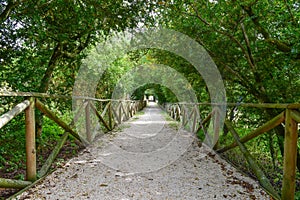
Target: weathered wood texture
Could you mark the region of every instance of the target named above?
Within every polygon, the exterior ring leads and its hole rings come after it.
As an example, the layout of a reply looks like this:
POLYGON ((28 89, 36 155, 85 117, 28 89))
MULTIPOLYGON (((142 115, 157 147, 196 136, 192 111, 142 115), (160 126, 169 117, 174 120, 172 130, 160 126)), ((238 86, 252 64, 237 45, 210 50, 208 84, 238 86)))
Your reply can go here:
POLYGON ((285 113, 285 129, 284 150, 284 170, 283 175, 282 196, 282 200, 289 200, 294 199, 295 195, 295 189, 296 173, 296 169, 297 147, 297 141, 298 137, 297 128, 297 124, 295 120, 293 119, 291 114, 292 110, 288 109, 287 109, 285 113))
POLYGON ((64 122, 56 116, 54 112, 50 111, 45 105, 38 100, 36 100, 36 107, 48 117, 55 122, 60 126, 66 131, 70 133, 73 136, 80 141, 81 141, 81 140, 78 134, 74 131, 64 122))
MULTIPOLYGON (((240 142, 243 143, 247 142, 266 132, 267 132, 284 122, 284 112, 281 113, 272 119, 262 125, 258 128, 252 131, 248 134, 240 139, 240 142)), ((222 153, 231 149, 239 145, 235 142, 234 142, 229 145, 218 150, 217 151, 218 153, 222 153)))
POLYGON ((16 180, 8 179, 0 178, 0 188, 13 188, 20 189, 24 188, 29 185, 33 183, 29 181, 16 180))
POLYGON ((26 100, 21 103, 20 103, 17 105, 12 109, 6 113, 0 116, 0 129, 8 123, 15 117, 21 113, 30 105, 30 101, 28 100, 26 100))
POLYGON ((26 108, 25 113, 25 121, 26 135, 25 133, 26 141, 26 180, 33 181, 35 181, 37 177, 36 164, 36 156, 35 137, 35 100, 32 96, 30 99, 30 105, 26 108))
POLYGON ((70 133, 66 132, 64 134, 58 142, 47 159, 38 173, 38 176, 41 177, 45 176, 51 167, 56 158, 63 146, 66 141, 69 134, 70 133))

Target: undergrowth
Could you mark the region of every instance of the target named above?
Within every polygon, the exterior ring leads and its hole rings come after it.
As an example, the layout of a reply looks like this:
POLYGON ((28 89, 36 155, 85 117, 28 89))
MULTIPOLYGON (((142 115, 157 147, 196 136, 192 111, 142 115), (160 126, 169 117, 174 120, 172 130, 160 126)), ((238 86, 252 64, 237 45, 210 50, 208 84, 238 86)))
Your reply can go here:
MULTIPOLYGON (((0 130, 0 177, 4 178, 21 180, 25 180, 26 168, 25 141, 25 118, 24 114, 20 114, 20 115, 16 117, 8 124, 0 130)), ((36 143, 37 167, 38 171, 42 166, 46 160, 64 132, 62 128, 58 126, 55 122, 45 117, 44 116, 43 125, 43 130, 41 136, 36 138, 36 143)), ((68 159, 72 157, 77 154, 79 150, 84 147, 71 136, 70 135, 67 141, 62 149, 55 162, 53 163, 52 168, 55 168, 60 166, 68 159)), ((69 114, 65 114, 60 117, 67 123, 70 117, 69 114)), ((2 196, 0 193, 0 197, 2 196)))

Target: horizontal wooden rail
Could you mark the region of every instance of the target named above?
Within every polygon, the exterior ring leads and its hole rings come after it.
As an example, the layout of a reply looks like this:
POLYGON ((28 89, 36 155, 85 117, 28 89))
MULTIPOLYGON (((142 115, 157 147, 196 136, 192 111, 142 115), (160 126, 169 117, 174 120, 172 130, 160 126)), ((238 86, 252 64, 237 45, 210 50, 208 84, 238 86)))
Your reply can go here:
POLYGON ((0 96, 5 97, 29 97, 46 98, 53 98, 57 99, 61 98, 66 99, 71 99, 72 97, 73 96, 59 95, 55 95, 43 93, 31 92, 14 92, 4 91, 0 91, 0 96))
POLYGON ((85 100, 89 100, 101 102, 118 101, 125 101, 130 102, 133 100, 129 100, 125 99, 123 100, 115 99, 100 99, 92 97, 82 96, 63 95, 59 95, 43 93, 31 92, 16 92, 4 91, 0 91, 0 97, 28 97, 45 98, 64 99, 68 99, 81 100, 79 99, 85 100))
MULTIPOLYGON (((247 142, 264 133, 267 132, 281 124, 285 120, 284 113, 284 112, 281 113, 272 119, 265 123, 255 130, 250 132, 250 133, 240 139, 240 142, 243 143, 247 142)), ((223 153, 239 145, 235 142, 234 142, 229 145, 221 149, 217 150, 218 153, 223 153)))
POLYGON ((296 121, 299 123, 300 123, 300 112, 299 112, 295 110, 294 109, 291 113, 291 117, 296 121))
POLYGON ((30 101, 28 100, 26 100, 21 103, 17 105, 11 110, 4 114, 0 116, 0 129, 13 119, 15 117, 22 112, 30 105, 30 101))
POLYGON ((245 107, 260 108, 285 109, 299 109, 300 107, 300 103, 282 103, 284 104, 276 103, 208 103, 210 102, 202 103, 184 103, 180 102, 176 104, 190 105, 209 106, 219 106, 238 107, 245 107))
MULTIPOLYGON (((232 103, 228 102, 224 103, 213 103, 209 102, 195 103, 179 102, 175 104, 183 105, 181 104, 187 105, 218 106, 224 106, 235 107, 233 106, 242 107, 265 108, 284 109, 299 109, 300 107, 300 103, 232 103)), ((90 100, 102 102, 115 101, 131 101, 133 100, 128 100, 108 99, 99 99, 91 97, 66 95, 56 95, 43 93, 31 92, 18 92, 0 91, 0 96, 7 97, 31 97, 50 98, 54 98, 73 99, 77 99, 90 100)))
POLYGON ((78 134, 69 127, 66 123, 61 120, 51 111, 42 103, 37 99, 36 102, 36 107, 41 111, 48 117, 54 121, 66 131, 70 133, 72 135, 77 139, 80 141, 81 141, 81 139, 78 134))

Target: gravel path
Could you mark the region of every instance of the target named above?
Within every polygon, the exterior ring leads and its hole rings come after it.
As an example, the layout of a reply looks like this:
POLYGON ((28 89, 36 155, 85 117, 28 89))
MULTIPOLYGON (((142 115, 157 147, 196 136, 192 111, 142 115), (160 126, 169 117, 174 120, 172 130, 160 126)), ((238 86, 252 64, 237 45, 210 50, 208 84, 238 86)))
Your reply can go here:
POLYGON ((254 180, 242 175, 224 161, 206 146, 201 144, 192 134, 182 130, 175 130, 164 117, 161 110, 155 105, 151 105, 144 110, 145 114, 140 115, 121 125, 121 130, 100 137, 75 158, 71 160, 63 167, 54 172, 37 185, 17 197, 19 199, 64 199, 139 200, 147 199, 168 200, 184 199, 188 200, 205 199, 235 199, 239 200, 248 199, 270 199, 254 180))

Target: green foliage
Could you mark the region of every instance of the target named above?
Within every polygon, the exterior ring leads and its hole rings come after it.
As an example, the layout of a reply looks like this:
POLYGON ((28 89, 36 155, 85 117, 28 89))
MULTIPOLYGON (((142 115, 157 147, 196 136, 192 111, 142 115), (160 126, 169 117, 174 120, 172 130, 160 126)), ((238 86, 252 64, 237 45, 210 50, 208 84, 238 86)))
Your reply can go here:
POLYGON ((80 61, 86 54, 86 49, 90 46, 94 44, 112 31, 121 31, 127 28, 132 28, 142 21, 145 24, 151 23, 153 20, 149 13, 156 5, 151 2, 146 2, 142 1, 133 3, 126 3, 120 0, 114 1, 99 1, 89 0, 84 2, 80 1, 41 1, 37 0, 31 1, 12 1, 0 0, 0 22, 1 26, 0 33, 1 40, 0 47, 0 62, 1 66, 0 75, 0 83, 4 80, 8 82, 14 90, 47 92, 48 90, 53 93, 70 94, 76 73, 81 63, 80 61))
MULTIPOLYGON (((25 122, 24 113, 15 118, 8 124, 0 130, 0 139, 1 143, 0 150, 0 174, 11 174, 11 178, 22 179, 24 178, 25 162, 25 122)), ((37 145, 38 164, 39 166, 44 163, 45 160, 57 142, 60 138, 64 131, 57 124, 51 120, 45 117, 44 122, 43 131, 41 137, 36 139, 37 145)), ((70 113, 65 113, 61 118, 65 121, 70 120, 70 113)), ((77 145, 74 140, 69 140, 71 141, 70 146, 72 146, 74 150, 78 149, 77 145)), ((75 153, 75 151, 72 152, 75 153)))
MULTIPOLYGON (((162 9, 165 14, 161 19, 166 25, 166 26, 187 34, 203 45, 213 58, 220 70, 226 83, 229 98, 233 100, 242 96, 252 101, 261 102, 293 102, 298 101, 300 92, 298 78, 300 74, 299 62, 300 54, 293 50, 298 48, 300 39, 298 22, 299 5, 292 2, 272 1, 272 2, 266 0, 253 2, 227 1, 207 2, 203 1, 199 2, 181 1, 172 2, 163 5, 162 9)), ((190 74, 190 67, 185 64, 183 68, 186 74, 190 74)), ((179 66, 178 58, 174 57, 172 62, 179 66)), ((166 54, 163 54, 160 60, 164 60, 166 54)), ((202 80, 197 77, 192 80, 202 80)))
POLYGON ((297 191, 295 194, 295 200, 299 200, 300 198, 300 191, 297 191))
POLYGON ((0 129, 0 139, 1 143, 0 150, 0 171, 5 172, 15 172, 16 169, 24 169, 25 155, 25 125, 20 123, 20 121, 24 121, 24 116, 20 115, 11 121, 9 126, 5 126, 4 128, 0 129))

